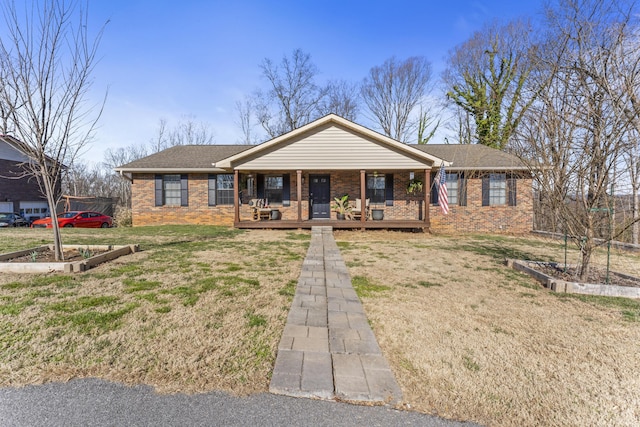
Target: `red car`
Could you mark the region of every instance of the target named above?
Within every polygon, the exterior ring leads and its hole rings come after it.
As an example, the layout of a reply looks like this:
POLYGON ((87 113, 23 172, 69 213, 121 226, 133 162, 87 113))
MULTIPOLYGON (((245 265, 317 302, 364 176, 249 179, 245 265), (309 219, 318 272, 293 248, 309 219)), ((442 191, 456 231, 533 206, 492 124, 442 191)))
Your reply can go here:
MULTIPOLYGON (((99 228, 108 228, 112 226, 112 217, 96 212, 88 211, 68 211, 57 216, 59 227, 99 228)), ((51 217, 44 218, 33 221, 31 228, 52 228, 51 217)))

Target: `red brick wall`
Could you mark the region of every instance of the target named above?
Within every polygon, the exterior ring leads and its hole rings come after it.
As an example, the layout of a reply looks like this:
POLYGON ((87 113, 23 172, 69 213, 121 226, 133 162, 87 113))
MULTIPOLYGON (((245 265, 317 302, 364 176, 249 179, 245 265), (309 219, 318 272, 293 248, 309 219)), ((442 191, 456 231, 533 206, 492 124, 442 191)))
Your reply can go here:
MULTIPOLYGON (((521 233, 532 231, 533 216, 531 179, 518 179, 517 184, 517 206, 482 206, 481 187, 481 179, 469 178, 467 182, 467 206, 450 206, 450 213, 443 216, 438 205, 430 206, 431 231, 444 233, 465 232, 498 232, 521 233)), ((208 174, 189 174, 189 206, 155 206, 154 174, 135 174, 132 189, 133 225, 192 224, 233 225, 234 215, 233 206, 208 206, 208 174)), ((409 179, 409 172, 394 173, 394 206, 379 205, 384 209, 384 219, 405 219, 418 220, 423 218, 424 208, 422 195, 407 195, 406 190, 409 179)), ((337 197, 347 193, 353 201, 360 196, 360 171, 329 172, 331 183, 331 197, 337 197)), ((295 172, 290 174, 291 206, 287 207, 277 206, 281 212, 283 220, 297 220, 297 177, 295 172)), ((303 175, 304 183, 302 187, 302 219, 308 219, 309 173, 305 171, 303 175)), ((256 196, 246 196, 240 210, 240 220, 248 220, 252 219, 252 208, 247 205, 248 200, 256 196)))
POLYGON ((467 233, 480 232, 503 233, 529 233, 533 228, 533 217, 532 178, 517 179, 517 195, 516 206, 482 206, 482 184, 479 178, 467 179, 467 206, 449 205, 449 215, 443 215, 438 205, 430 205, 431 230, 435 232, 452 233, 462 232, 467 233))
POLYGON ((208 206, 208 174, 190 174, 188 181, 189 206, 185 207, 179 206, 155 206, 155 174, 135 174, 132 186, 132 220, 134 226, 180 224, 188 224, 233 225, 234 210, 232 205, 208 206))

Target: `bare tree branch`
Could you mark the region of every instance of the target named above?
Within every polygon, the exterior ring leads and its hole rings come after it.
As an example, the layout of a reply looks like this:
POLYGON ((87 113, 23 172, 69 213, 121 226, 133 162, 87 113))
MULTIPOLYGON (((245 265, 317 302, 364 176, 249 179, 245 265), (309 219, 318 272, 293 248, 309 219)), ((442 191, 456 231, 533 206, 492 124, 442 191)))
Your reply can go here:
POLYGON ((417 107, 423 104, 431 88, 432 69, 430 62, 423 57, 410 57, 403 61, 393 57, 386 60, 382 65, 371 68, 368 76, 364 79, 361 90, 361 96, 368 109, 372 119, 378 122, 384 134, 399 141, 406 142, 408 141, 416 123, 410 121, 411 115, 417 107))
POLYGON ((318 105, 326 94, 326 89, 318 87, 315 81, 319 69, 311 62, 311 56, 299 49, 295 49, 290 57, 284 56, 280 64, 276 64, 270 59, 265 59, 260 66, 263 75, 269 83, 269 90, 265 92, 259 91, 253 96, 258 120, 270 137, 275 137, 300 127, 319 117, 318 105))
POLYGON ((242 133, 241 144, 252 145, 259 143, 256 135, 255 135, 253 122, 254 110, 254 101, 249 97, 245 97, 244 101, 237 101, 235 106, 238 119, 236 122, 242 133))
POLYGON ((326 88, 326 96, 320 101, 318 109, 320 115, 325 115, 333 113, 352 121, 356 121, 358 116, 359 108, 358 102, 359 90, 358 85, 342 80, 334 80, 329 82, 326 88))

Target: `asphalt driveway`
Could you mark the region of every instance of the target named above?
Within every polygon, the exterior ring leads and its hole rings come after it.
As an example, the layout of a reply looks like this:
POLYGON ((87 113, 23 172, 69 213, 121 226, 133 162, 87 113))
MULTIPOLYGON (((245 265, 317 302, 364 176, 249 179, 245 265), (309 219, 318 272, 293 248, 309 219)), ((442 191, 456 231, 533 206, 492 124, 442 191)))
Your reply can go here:
POLYGON ((51 383, 43 385, 0 389, 0 418, 2 426, 213 426, 217 425, 230 426, 380 426, 398 425, 409 426, 471 426, 476 424, 454 422, 427 415, 406 411, 399 411, 380 406, 373 407, 352 405, 344 403, 287 397, 268 394, 260 394, 247 397, 235 397, 220 392, 192 395, 177 394, 169 395, 156 394, 150 386, 130 387, 97 379, 78 379, 63 383, 51 383))

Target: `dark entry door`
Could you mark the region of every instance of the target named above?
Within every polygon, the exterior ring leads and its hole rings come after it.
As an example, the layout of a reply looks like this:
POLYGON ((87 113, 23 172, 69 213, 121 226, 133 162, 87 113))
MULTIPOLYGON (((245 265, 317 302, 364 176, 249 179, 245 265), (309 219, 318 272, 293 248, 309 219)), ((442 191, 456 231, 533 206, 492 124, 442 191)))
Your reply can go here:
POLYGON ((310 210, 310 217, 313 219, 323 218, 328 219, 330 218, 330 175, 310 175, 310 185, 309 189, 311 209, 310 210))

